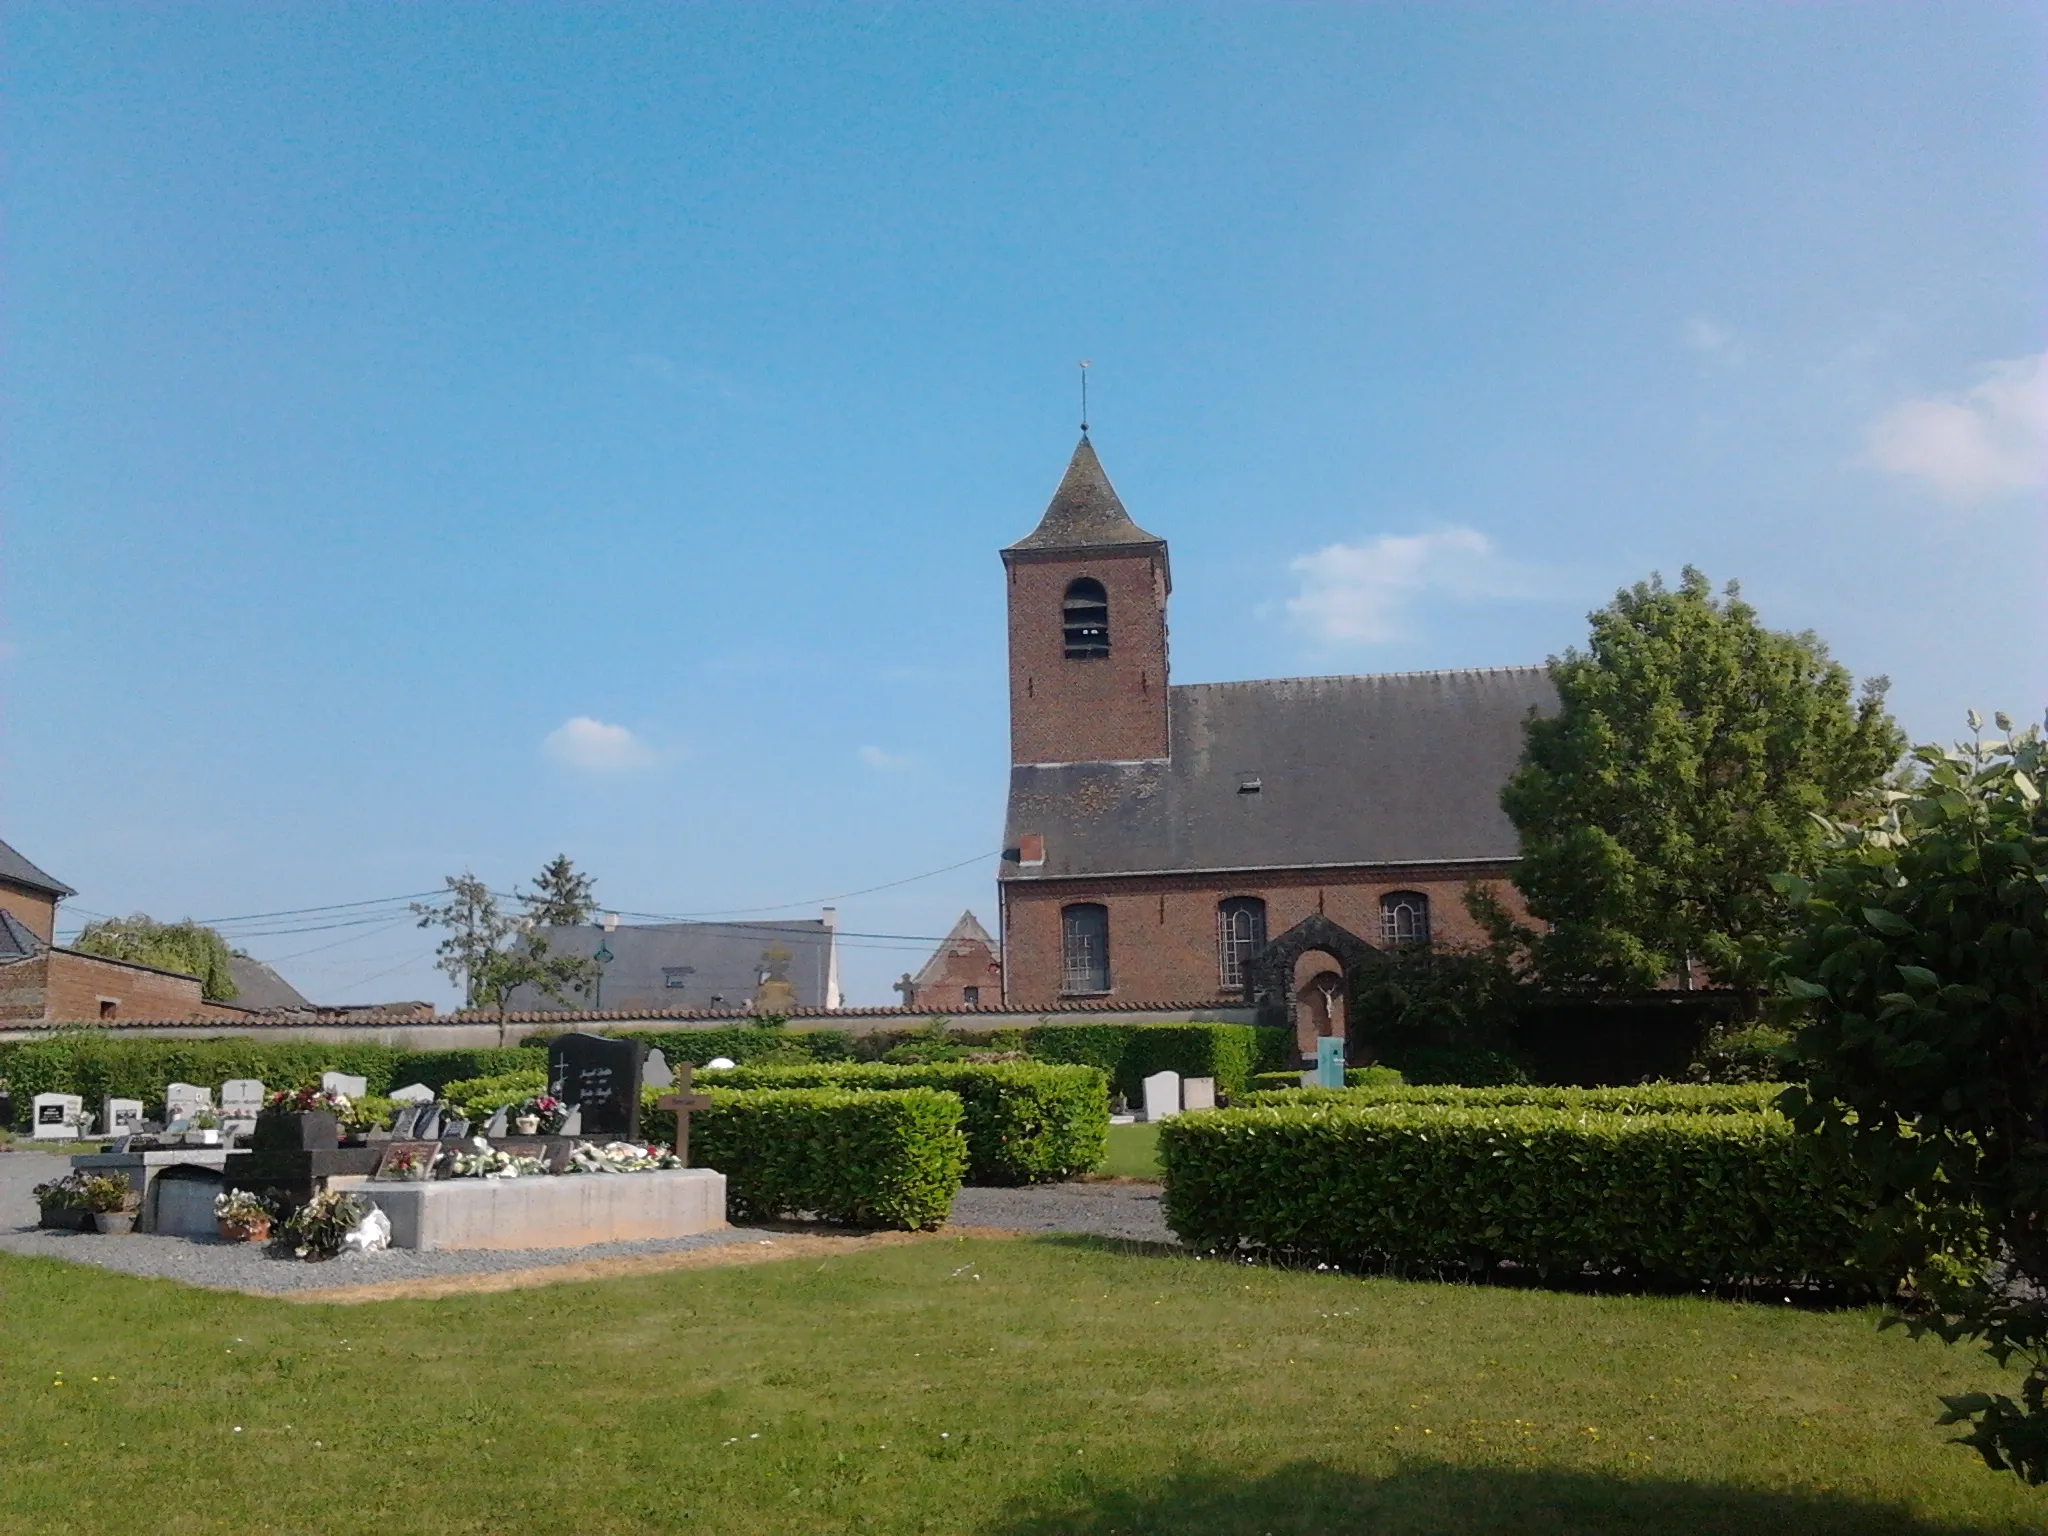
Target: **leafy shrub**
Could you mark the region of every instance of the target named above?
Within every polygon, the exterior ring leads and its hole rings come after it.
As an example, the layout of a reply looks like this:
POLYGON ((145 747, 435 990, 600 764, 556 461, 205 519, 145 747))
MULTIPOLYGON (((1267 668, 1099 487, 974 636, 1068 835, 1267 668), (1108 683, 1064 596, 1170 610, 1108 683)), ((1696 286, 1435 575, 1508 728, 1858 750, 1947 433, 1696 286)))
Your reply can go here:
MULTIPOLYGON (((769 1060, 786 1064, 853 1059, 851 1037, 844 1031, 790 1029, 776 1022, 697 1029, 604 1031, 614 1036, 642 1041, 651 1049, 660 1049, 671 1065, 687 1060, 698 1067, 722 1056, 744 1065, 769 1060)), ((525 1046, 544 1050, 553 1032, 527 1036, 525 1046)))
POLYGON ((956 1093, 964 1104, 963 1128, 969 1152, 969 1177, 978 1184, 1013 1185, 1072 1178, 1095 1167, 1107 1152, 1108 1106, 1105 1075, 1099 1068, 1030 1062, 983 1064, 958 1062, 924 1065, 852 1064, 807 1067, 743 1067, 708 1075, 706 1082, 737 1089, 786 1089, 829 1087, 861 1091, 931 1088, 956 1093))
POLYGON ((513 1105, 547 1092, 548 1076, 545 1066, 537 1066, 495 1076, 453 1081, 442 1088, 443 1098, 458 1116, 467 1118, 481 1126, 499 1108, 513 1105))
POLYGON ((1581 1114, 1536 1107, 1465 1110, 1413 1104, 1327 1105, 1232 1109, 1168 1120, 1159 1134, 1168 1222, 1184 1241, 1196 1246, 1353 1268, 1385 1263, 1456 1264, 1479 1270, 1504 1259, 1545 1274, 1619 1270, 1658 1284, 1688 1285, 1811 1279, 1877 1289, 1884 1281, 1854 1257, 1870 1202, 1817 1155, 1814 1142, 1777 1114, 1581 1114))
POLYGON ((83 1210, 88 1208, 86 1202, 86 1186, 92 1176, 82 1170, 75 1170, 55 1180, 35 1185, 32 1192, 40 1210, 45 1212, 61 1210, 83 1210))
MULTIPOLYGON (((1344 1076, 1346 1088, 1385 1087, 1400 1086, 1405 1080, 1398 1070, 1385 1066, 1345 1068, 1344 1076)), ((1302 1085, 1300 1072, 1261 1072, 1253 1075, 1248 1084, 1250 1091, 1265 1091, 1299 1089, 1302 1085)))
POLYGON ((1790 1059, 1791 1031, 1767 1024, 1751 1024, 1741 1028, 1714 1031, 1687 1071, 1688 1078, 1696 1083, 1733 1084, 1789 1081, 1795 1069, 1790 1059))
MULTIPOLYGON (((711 1108, 690 1117, 690 1162, 725 1174, 729 1216, 740 1221, 807 1215, 855 1226, 918 1230, 935 1228, 946 1220, 966 1167, 966 1141, 961 1131, 962 1103, 957 1095, 922 1087, 886 1092, 861 1092, 832 1088, 773 1091, 710 1090, 711 1108)), ((650 1087, 643 1095, 642 1128, 651 1140, 674 1140, 674 1115, 654 1104, 660 1093, 650 1087)))
MULTIPOLYGON (((1350 1049, 1401 1070, 1410 1081, 1496 1082, 1523 1078, 1479 1075, 1500 1072, 1527 992, 1503 944, 1472 948, 1422 943, 1391 946, 1358 972, 1352 1003, 1350 1049)), ((1467 900, 1488 913, 1499 904, 1483 887, 1470 887, 1467 900)))
POLYGON ((1652 1115, 1657 1114, 1759 1114, 1772 1112, 1782 1084, 1714 1085, 1657 1083, 1626 1087, 1593 1088, 1516 1086, 1475 1088, 1435 1085, 1375 1085, 1341 1090, 1297 1088, 1279 1092, 1260 1092, 1247 1096, 1243 1104, 1261 1107, 1284 1107, 1316 1104, 1353 1106, 1392 1105, 1478 1110, 1532 1107, 1582 1114, 1652 1115))
POLYGON ((1412 1083, 1474 1087, 1525 1084, 1530 1080, 1520 1061, 1507 1051, 1472 1045, 1413 1046, 1399 1053, 1400 1069, 1405 1080, 1412 1083))
POLYGON ((340 1252, 344 1238, 368 1215, 371 1208, 367 1202, 347 1192, 324 1190, 290 1214, 283 1223, 283 1239, 299 1258, 330 1259, 340 1252))
POLYGON ((1168 1069, 1184 1077, 1214 1077, 1219 1094, 1227 1098, 1242 1093, 1252 1072, 1284 1066, 1291 1039, 1284 1030, 1228 1023, 1190 1023, 1186 1024, 1041 1024, 1027 1031, 1025 1047, 1033 1058, 1043 1062, 1092 1065, 1108 1073, 1112 1093, 1134 1102, 1142 1098, 1143 1078, 1168 1069))

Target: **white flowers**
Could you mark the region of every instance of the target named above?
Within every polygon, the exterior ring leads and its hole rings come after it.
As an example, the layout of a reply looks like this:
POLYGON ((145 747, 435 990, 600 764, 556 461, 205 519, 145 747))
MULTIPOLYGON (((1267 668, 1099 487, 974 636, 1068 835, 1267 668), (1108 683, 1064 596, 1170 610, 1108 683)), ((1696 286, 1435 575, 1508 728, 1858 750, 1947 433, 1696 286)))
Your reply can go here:
POLYGON ((572 1149, 566 1171, 574 1173, 623 1173, 682 1167, 682 1160, 665 1146, 639 1144, 616 1141, 601 1147, 588 1143, 580 1143, 572 1149))

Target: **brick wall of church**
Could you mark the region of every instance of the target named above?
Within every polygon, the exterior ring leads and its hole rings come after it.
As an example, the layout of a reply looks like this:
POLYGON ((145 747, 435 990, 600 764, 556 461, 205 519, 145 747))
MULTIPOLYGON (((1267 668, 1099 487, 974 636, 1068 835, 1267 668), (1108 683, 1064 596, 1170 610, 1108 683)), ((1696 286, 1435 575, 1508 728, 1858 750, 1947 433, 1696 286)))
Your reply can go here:
POLYGON ((1012 762, 1029 763, 1158 759, 1167 755, 1167 660, 1164 551, 1150 545, 1036 559, 1013 554, 1008 564, 1012 762), (1102 582, 1109 602, 1110 655, 1096 660, 1065 657, 1063 604, 1069 583, 1085 576, 1102 582))
POLYGON ((1005 906, 1002 932, 1009 1006, 1026 1009, 1051 1006, 1062 1000, 1061 908, 1075 902, 1099 902, 1107 908, 1111 998, 1136 1004, 1223 998, 1217 943, 1217 904, 1228 897, 1255 896, 1267 903, 1267 935, 1271 939, 1317 911, 1372 944, 1381 944, 1381 897, 1395 891, 1417 891, 1429 896, 1432 939, 1451 946, 1481 942, 1483 936, 1463 909, 1462 893, 1471 874, 1482 874, 1517 915, 1523 911, 1519 894, 1507 880, 1508 866, 1460 871, 1453 879, 1429 867, 1261 873, 1237 882, 1201 874, 1005 883, 1002 889, 1005 906))

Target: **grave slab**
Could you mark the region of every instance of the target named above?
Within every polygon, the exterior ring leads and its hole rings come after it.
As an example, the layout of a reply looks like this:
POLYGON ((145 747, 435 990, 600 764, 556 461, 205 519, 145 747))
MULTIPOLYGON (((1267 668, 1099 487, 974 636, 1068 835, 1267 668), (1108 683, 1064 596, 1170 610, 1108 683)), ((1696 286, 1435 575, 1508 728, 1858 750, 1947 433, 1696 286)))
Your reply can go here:
POLYGON ((1214 1077, 1190 1077, 1183 1080, 1182 1089, 1182 1109, 1186 1111, 1207 1110, 1216 1108, 1216 1086, 1214 1077))
POLYGON ((611 1242, 687 1236, 725 1228, 725 1175, 710 1169, 676 1169, 627 1174, 538 1176, 510 1179, 446 1179, 417 1185, 338 1177, 329 1182, 379 1206, 392 1223, 392 1247, 418 1250, 564 1248, 611 1242))
MULTIPOLYGON (((230 1154, 226 1147, 161 1147, 116 1153, 79 1154, 69 1158, 72 1168, 99 1174, 123 1173, 141 1197, 135 1230, 146 1233, 158 1231, 158 1209, 162 1196, 162 1176, 168 1168, 190 1168, 217 1172, 223 1168, 230 1154)), ((207 1211, 203 1232, 213 1232, 210 1201, 219 1184, 206 1187, 207 1211)))

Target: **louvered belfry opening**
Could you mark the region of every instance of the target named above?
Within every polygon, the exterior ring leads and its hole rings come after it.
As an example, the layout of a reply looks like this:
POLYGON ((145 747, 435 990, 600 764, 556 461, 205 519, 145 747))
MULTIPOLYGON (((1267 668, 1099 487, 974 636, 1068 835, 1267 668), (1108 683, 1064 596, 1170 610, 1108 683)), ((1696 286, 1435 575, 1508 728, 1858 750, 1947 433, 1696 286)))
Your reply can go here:
POLYGON ((1065 656, 1070 659, 1088 659, 1107 658, 1110 653, 1109 622, 1107 595, 1102 583, 1092 578, 1075 579, 1067 587, 1063 607, 1065 656))

